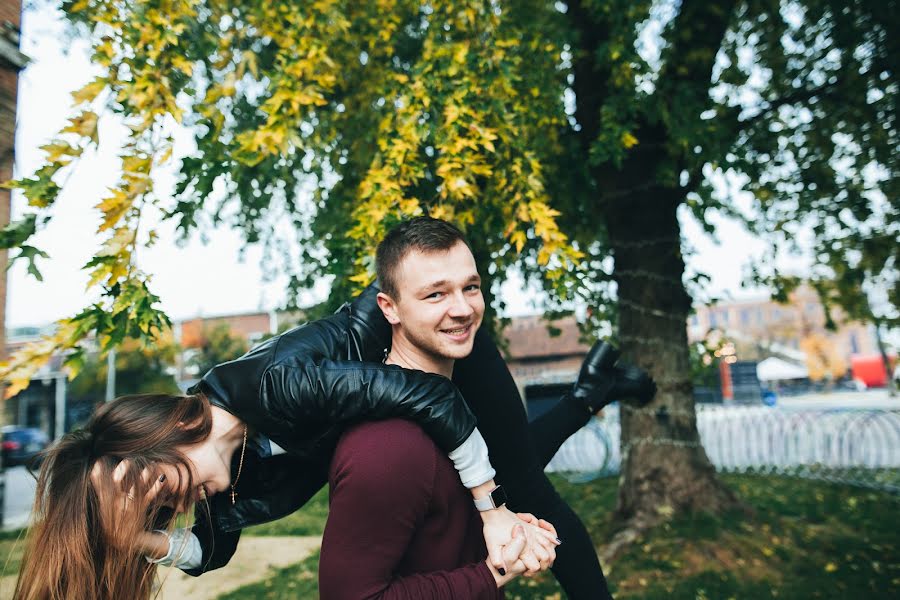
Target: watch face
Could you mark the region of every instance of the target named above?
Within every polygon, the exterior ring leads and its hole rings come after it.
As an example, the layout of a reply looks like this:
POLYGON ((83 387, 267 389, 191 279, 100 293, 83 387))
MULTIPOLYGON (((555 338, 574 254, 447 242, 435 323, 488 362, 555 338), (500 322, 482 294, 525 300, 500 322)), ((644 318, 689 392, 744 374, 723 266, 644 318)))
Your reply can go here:
POLYGON ((501 486, 497 486, 491 493, 490 496, 493 503, 494 507, 499 507, 505 505, 507 502, 507 497, 505 491, 501 486))

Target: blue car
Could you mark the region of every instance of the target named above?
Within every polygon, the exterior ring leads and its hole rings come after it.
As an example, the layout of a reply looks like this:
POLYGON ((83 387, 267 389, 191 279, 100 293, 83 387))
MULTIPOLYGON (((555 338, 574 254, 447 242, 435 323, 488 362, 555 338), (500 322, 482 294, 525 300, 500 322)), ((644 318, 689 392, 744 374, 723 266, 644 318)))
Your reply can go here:
POLYGON ((13 426, 2 426, 2 459, 4 467, 9 467, 28 464, 36 455, 47 447, 49 443, 48 437, 41 429, 13 426))

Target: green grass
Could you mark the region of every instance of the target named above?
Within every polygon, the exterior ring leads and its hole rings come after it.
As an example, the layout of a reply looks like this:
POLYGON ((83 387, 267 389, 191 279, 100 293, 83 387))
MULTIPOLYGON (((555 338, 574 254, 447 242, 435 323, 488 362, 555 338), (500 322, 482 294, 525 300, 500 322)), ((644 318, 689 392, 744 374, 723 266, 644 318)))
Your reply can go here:
POLYGON ((216 600, 245 600, 249 598, 256 600, 277 598, 286 600, 309 599, 318 598, 318 589, 317 582, 319 553, 316 552, 301 563, 278 570, 264 581, 242 587, 230 593, 219 596, 216 600))
MULTIPOLYGON (((714 517, 707 514, 685 515, 659 527, 630 548, 606 571, 615 597, 650 600, 751 599, 868 598, 900 598, 900 529, 897 516, 900 502, 896 496, 862 489, 783 477, 742 475, 723 477, 756 512, 751 517, 738 513, 714 517)), ((576 485, 554 477, 558 490, 581 516, 596 542, 608 539, 614 532, 609 517, 615 502, 616 480, 604 479, 576 485)), ((239 589, 222 599, 253 598, 272 600, 317 597, 316 577, 318 561, 318 554, 296 565, 280 570, 277 576, 239 589)), ((320 531, 328 505, 322 493, 307 507, 286 519, 255 530, 270 536, 285 531, 320 531)), ((536 578, 516 580, 506 588, 509 600, 556 599, 565 597, 551 574, 536 578)))
POLYGON ((25 534, 23 530, 0 531, 0 577, 12 576, 17 575, 24 551, 25 534))
POLYGON ((246 529, 242 535, 273 536, 283 535, 290 536, 322 535, 328 512, 328 491, 326 486, 321 489, 303 508, 288 516, 281 519, 246 529))

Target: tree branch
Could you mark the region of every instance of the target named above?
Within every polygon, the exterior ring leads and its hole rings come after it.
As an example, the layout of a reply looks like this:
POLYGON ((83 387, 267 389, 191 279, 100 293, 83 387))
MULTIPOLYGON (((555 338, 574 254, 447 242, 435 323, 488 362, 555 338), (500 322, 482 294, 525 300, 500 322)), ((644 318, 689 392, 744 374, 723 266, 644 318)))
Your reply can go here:
POLYGON ((568 5, 568 13, 572 25, 579 37, 578 44, 573 49, 573 65, 574 79, 573 88, 576 99, 575 117, 581 128, 579 140, 584 151, 589 152, 590 146, 599 134, 600 109, 607 93, 608 72, 600 72, 596 59, 598 47, 609 37, 608 24, 596 22, 593 15, 583 5, 582 0, 569 0, 568 5))
POLYGON ((752 125, 774 111, 782 107, 800 102, 807 102, 817 97, 832 95, 836 91, 842 80, 838 79, 830 83, 827 83, 812 89, 799 89, 778 99, 764 102, 757 107, 758 112, 745 119, 736 119, 736 124, 741 128, 745 128, 752 125))

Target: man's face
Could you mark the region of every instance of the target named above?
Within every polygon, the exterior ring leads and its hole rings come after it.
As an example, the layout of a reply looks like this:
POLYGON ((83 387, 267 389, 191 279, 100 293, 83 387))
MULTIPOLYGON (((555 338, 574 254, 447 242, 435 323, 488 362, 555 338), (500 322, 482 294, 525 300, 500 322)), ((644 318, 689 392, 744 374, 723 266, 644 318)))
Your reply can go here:
POLYGON ((406 255, 398 267, 396 274, 398 298, 392 298, 380 293, 379 302, 386 317, 394 326, 394 347, 400 344, 413 348, 427 360, 440 361, 460 359, 471 353, 475 334, 481 323, 484 311, 484 301, 480 286, 481 281, 471 252, 463 242, 459 242, 447 251, 427 252, 413 251, 406 255))

